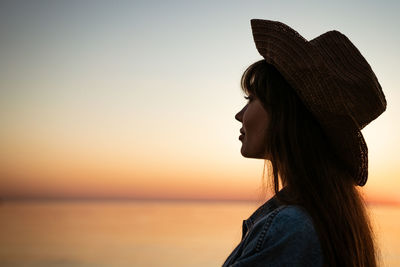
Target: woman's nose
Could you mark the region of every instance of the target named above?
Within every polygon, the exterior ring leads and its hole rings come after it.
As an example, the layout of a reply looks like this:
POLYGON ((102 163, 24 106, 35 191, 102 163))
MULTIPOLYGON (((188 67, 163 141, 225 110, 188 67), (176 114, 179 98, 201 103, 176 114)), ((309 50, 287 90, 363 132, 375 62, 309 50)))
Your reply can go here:
POLYGON ((241 110, 235 115, 235 119, 239 121, 240 122, 242 122, 243 114, 247 105, 246 106, 241 109, 243 110, 241 110))

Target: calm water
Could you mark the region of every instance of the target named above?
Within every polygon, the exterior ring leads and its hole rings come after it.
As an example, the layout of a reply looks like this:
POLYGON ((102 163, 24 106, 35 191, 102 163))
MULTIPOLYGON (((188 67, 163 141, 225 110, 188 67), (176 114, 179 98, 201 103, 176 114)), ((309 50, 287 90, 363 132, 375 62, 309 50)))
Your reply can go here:
MULTIPOLYGON (((63 202, 9 203, 0 204, 0 266, 61 266, 65 267, 74 266, 81 267, 96 266, 220 266, 231 251, 240 240, 242 220, 247 218, 258 205, 254 203, 237 203, 219 202, 215 203, 199 202, 63 202)), ((398 226, 400 219, 400 208, 387 206, 374 206, 370 208, 379 238, 383 263, 382 266, 400 266, 400 231, 398 226)))

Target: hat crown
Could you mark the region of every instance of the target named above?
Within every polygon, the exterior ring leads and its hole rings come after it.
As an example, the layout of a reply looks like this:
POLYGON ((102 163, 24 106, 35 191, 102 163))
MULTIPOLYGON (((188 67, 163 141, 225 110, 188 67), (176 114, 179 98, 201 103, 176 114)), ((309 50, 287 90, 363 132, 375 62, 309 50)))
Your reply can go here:
POLYGON ((336 112, 340 113, 345 111, 357 124, 360 129, 364 128, 367 124, 379 116, 386 109, 387 103, 380 84, 372 69, 360 52, 354 45, 345 35, 338 31, 334 30, 324 33, 308 42, 318 51, 328 69, 330 74, 328 78, 330 83, 335 83, 339 94, 343 97, 340 103, 338 100, 338 108, 336 112))

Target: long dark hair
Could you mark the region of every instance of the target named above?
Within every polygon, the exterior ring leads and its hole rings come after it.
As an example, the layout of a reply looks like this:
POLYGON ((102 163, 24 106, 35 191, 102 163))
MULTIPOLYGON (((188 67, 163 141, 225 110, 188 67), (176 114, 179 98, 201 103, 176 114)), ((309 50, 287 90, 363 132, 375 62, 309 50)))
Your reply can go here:
POLYGON ((335 153, 318 122, 301 101, 294 90, 281 75, 275 67, 264 60, 260 60, 249 66, 243 74, 241 81, 241 86, 246 95, 252 95, 260 99, 264 107, 271 115, 267 140, 268 159, 272 167, 272 184, 276 194, 284 186, 287 193, 279 198, 282 203, 302 206, 310 214, 319 237, 323 253, 325 266, 377 266, 377 258, 372 229, 368 216, 365 204, 352 176, 346 167, 335 153))

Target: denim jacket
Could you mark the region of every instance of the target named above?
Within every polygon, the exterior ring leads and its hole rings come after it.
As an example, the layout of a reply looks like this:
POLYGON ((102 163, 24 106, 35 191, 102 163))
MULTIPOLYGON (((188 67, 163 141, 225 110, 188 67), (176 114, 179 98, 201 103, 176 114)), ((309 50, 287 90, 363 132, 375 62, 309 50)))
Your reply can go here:
POLYGON ((242 238, 240 242, 223 264, 223 267, 237 267, 278 266, 323 266, 323 256, 318 237, 311 218, 307 212, 300 206, 279 204, 277 198, 273 197, 255 211, 248 219, 243 221, 242 230, 242 238))

